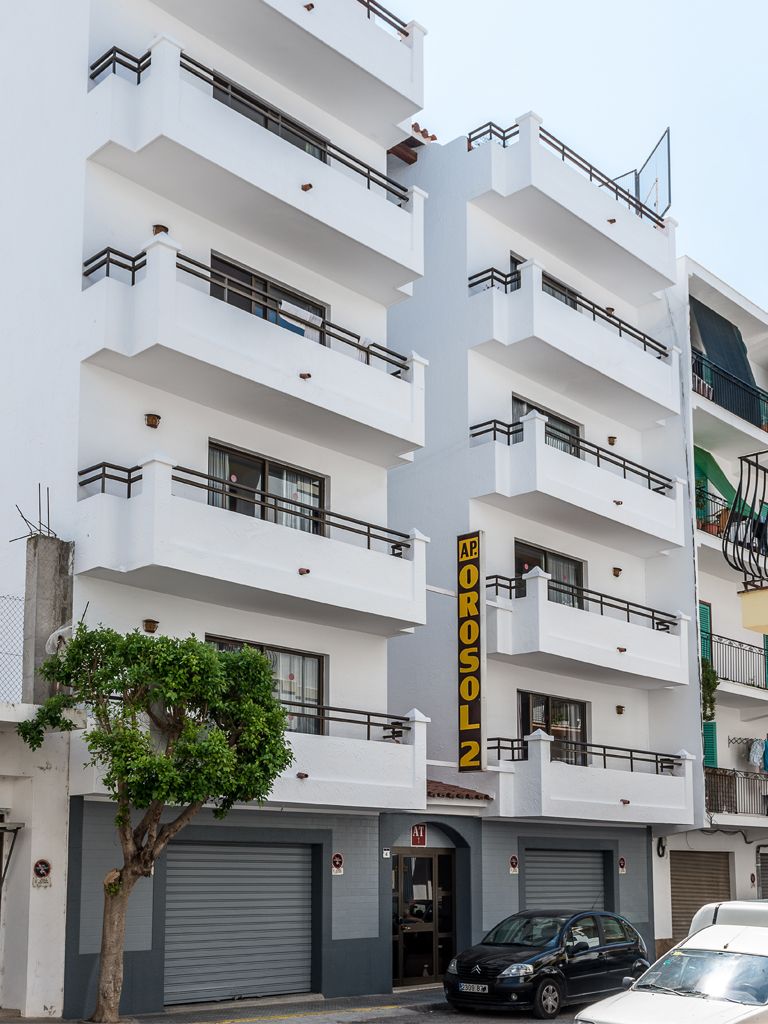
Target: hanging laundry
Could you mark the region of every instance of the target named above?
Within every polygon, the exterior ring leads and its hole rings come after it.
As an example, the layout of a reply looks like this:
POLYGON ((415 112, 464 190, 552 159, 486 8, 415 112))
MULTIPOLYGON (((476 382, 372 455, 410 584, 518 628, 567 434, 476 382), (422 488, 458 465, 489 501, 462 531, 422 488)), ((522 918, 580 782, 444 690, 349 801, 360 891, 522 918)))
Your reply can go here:
POLYGON ((763 767, 765 759, 766 749, 765 751, 766 745, 765 740, 757 739, 752 743, 749 754, 749 761, 755 768, 759 769, 763 767))

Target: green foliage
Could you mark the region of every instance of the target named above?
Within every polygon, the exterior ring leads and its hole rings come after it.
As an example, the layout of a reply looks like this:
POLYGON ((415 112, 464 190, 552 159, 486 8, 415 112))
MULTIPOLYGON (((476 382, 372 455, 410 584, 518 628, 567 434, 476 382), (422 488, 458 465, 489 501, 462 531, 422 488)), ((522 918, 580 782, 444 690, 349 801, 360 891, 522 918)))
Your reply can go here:
POLYGON ((710 660, 702 657, 701 666, 702 717, 704 721, 714 721, 716 712, 716 693, 719 682, 717 674, 710 660))
POLYGON ((81 624, 63 653, 47 660, 40 670, 57 691, 38 711, 34 719, 18 726, 18 733, 33 750, 40 746, 47 730, 72 730, 67 711, 83 708, 89 717, 86 739, 93 763, 103 771, 105 786, 119 805, 118 822, 133 808, 145 809, 153 805, 215 804, 217 816, 223 817, 236 802, 265 801, 277 776, 291 764, 292 755, 285 739, 285 711, 274 696, 271 666, 263 654, 248 646, 236 652, 220 652, 196 638, 151 637, 137 632, 124 635, 103 627, 91 630, 81 624))

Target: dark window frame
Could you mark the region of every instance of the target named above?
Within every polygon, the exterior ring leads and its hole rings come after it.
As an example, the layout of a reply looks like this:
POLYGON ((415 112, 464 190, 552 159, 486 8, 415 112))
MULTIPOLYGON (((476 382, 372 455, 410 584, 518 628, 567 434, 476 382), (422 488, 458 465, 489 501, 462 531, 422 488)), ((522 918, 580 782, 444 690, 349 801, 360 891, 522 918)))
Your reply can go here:
MULTIPOLYGON (((511 399, 527 406, 527 412, 523 415, 526 415, 532 411, 535 411, 547 417, 549 422, 553 417, 562 423, 567 424, 574 428, 576 432, 574 436, 579 439, 582 438, 584 428, 582 424, 576 422, 554 410, 530 401, 529 399, 514 391, 511 394, 511 399)), ((561 428, 553 425, 554 430, 560 430, 561 428)))
POLYGON ((584 560, 579 559, 565 553, 552 550, 519 538, 515 538, 514 547, 515 573, 517 569, 518 553, 518 548, 528 548, 532 552, 540 553, 544 555, 544 560, 543 571, 547 572, 546 563, 546 556, 552 556, 565 559, 577 564, 579 568, 580 581, 575 585, 582 590, 586 588, 585 578, 587 566, 584 560))
MULTIPOLYGON (((546 700, 546 731, 548 735, 552 735, 551 708, 551 701, 561 701, 565 703, 579 705, 583 710, 582 717, 581 734, 578 740, 571 739, 570 742, 589 744, 591 728, 591 701, 525 689, 517 689, 517 712, 519 727, 519 735, 523 737, 530 734, 532 727, 530 709, 531 697, 546 700), (528 722, 525 721, 524 704, 528 700, 528 722)), ((560 760, 570 764, 585 766, 588 764, 588 756, 586 751, 579 748, 575 751, 571 751, 567 757, 558 757, 560 743, 567 745, 569 740, 559 740, 555 737, 551 750, 552 760, 560 760)))

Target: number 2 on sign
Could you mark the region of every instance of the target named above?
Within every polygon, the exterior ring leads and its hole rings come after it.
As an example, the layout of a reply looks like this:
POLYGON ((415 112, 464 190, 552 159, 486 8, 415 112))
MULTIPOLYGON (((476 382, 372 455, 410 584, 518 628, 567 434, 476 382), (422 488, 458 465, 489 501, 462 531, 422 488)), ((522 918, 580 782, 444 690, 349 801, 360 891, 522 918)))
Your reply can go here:
POLYGON ((459 767, 470 768, 481 768, 480 753, 480 744, 476 741, 461 741, 461 751, 459 763, 459 767))

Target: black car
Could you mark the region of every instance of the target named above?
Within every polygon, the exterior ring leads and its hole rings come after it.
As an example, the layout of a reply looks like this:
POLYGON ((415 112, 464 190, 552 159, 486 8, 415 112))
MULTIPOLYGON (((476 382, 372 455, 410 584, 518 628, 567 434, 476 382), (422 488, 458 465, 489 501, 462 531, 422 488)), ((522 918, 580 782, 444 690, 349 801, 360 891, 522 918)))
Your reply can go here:
POLYGON ((621 990, 625 976, 639 977, 649 966, 646 948, 642 938, 630 923, 617 915, 596 911, 524 911, 507 918, 490 931, 480 943, 461 953, 451 961, 443 979, 447 1002, 457 1009, 531 1009, 537 1018, 553 1019, 564 1004, 590 1002, 621 990))

